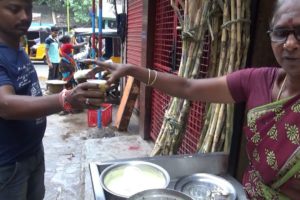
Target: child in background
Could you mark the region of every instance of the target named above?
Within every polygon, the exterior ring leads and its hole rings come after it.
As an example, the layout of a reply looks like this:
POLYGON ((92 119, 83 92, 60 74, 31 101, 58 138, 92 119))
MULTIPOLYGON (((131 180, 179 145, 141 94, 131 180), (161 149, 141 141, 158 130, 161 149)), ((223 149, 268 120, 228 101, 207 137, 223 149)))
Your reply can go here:
POLYGON ((76 84, 76 83, 73 76, 74 76, 75 71, 77 70, 77 66, 75 61, 73 57, 73 51, 74 49, 78 49, 85 45, 86 44, 85 42, 75 45, 74 46, 71 42, 71 37, 67 35, 64 35, 60 40, 60 41, 62 44, 60 47, 59 51, 60 53, 61 59, 59 67, 60 71, 62 74, 63 80, 67 82, 66 87, 68 89, 72 89, 76 84))

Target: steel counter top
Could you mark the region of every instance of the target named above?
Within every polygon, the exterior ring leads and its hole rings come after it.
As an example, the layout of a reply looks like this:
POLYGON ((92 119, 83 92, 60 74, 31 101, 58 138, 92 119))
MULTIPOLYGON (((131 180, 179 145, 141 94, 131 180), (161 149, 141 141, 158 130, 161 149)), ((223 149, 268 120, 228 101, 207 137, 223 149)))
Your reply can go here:
POLYGON ((206 154, 179 155, 167 156, 143 157, 142 158, 126 159, 115 160, 102 163, 90 163, 90 170, 93 188, 95 200, 110 200, 109 195, 105 192, 101 186, 100 181, 100 175, 103 170, 107 167, 113 164, 121 162, 137 160, 145 161, 157 164, 167 170, 170 176, 171 181, 168 188, 174 189, 174 185, 179 178, 190 175, 196 173, 208 173, 217 175, 221 176, 229 181, 234 187, 236 191, 238 200, 242 200, 247 199, 245 193, 241 184, 231 176, 227 173, 228 161, 228 155, 221 153, 210 153, 206 154))

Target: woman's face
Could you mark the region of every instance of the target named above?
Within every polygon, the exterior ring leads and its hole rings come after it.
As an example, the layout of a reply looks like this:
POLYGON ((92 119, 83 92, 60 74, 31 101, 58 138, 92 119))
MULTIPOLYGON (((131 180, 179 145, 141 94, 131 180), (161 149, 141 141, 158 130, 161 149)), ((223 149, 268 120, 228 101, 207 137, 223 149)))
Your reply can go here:
POLYGON ((272 40, 272 33, 275 39, 275 40, 279 38, 279 41, 273 41, 272 42, 272 48, 277 61, 284 70, 288 73, 296 75, 296 74, 300 75, 300 0, 288 0, 284 3, 283 3, 274 15, 272 31, 270 35, 272 40))

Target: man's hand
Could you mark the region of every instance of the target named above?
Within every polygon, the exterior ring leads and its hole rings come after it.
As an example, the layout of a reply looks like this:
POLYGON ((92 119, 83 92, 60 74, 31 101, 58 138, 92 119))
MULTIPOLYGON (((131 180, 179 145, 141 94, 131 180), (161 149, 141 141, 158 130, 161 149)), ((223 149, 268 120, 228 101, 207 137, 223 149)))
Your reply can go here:
POLYGON ((106 101, 105 99, 106 97, 106 92, 101 90, 101 89, 98 84, 85 82, 76 86, 72 91, 70 95, 67 97, 67 101, 71 104, 73 108, 80 108, 78 109, 84 108, 95 109, 99 109, 102 103, 106 101))
POLYGON ((49 68, 52 68, 53 67, 52 64, 48 58, 47 60, 47 64, 49 68))

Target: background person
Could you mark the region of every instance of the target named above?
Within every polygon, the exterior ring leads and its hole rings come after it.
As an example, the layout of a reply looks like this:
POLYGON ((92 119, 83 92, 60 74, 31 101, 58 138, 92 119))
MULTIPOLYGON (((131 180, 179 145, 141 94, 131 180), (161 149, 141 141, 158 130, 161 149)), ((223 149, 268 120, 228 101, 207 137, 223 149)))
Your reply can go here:
POLYGON ((90 36, 88 42, 89 51, 88 54, 87 58, 98 58, 99 40, 97 36, 95 36, 95 48, 93 51, 93 38, 94 37, 90 36))
MULTIPOLYGON (((81 35, 77 35, 75 31, 74 30, 72 31, 71 32, 70 38, 71 36, 71 41, 70 43, 74 45, 77 45, 85 42, 82 36, 81 35)), ((82 46, 81 46, 78 48, 73 49, 73 53, 74 55, 80 53, 81 51, 81 47, 84 47, 82 46)))
POLYGON ((249 162, 243 178, 243 185, 249 199, 291 199, 298 200, 300 195, 300 0, 288 0, 282 1, 278 0, 270 27, 269 33, 273 52, 281 68, 271 67, 253 68, 236 71, 226 76, 204 79, 187 79, 169 74, 127 64, 112 64, 101 62, 97 60, 85 60, 86 63, 99 65, 88 76, 92 76, 99 71, 108 70, 113 74, 108 81, 109 85, 121 77, 129 75, 170 95, 195 101, 222 103, 231 103, 246 102, 247 121, 244 130, 247 141, 246 145, 249 162))
POLYGON ((61 44, 62 43, 59 49, 61 60, 59 65, 59 69, 62 75, 62 80, 67 81, 66 88, 69 89, 73 88, 76 84, 76 82, 74 79, 74 74, 76 70, 77 72, 77 66, 76 62, 73 57, 73 51, 74 49, 78 49, 85 45, 86 44, 85 42, 75 45, 71 43, 71 37, 67 35, 64 35, 60 40, 61 44))
POLYGON ((44 177, 45 170, 44 153, 42 140, 45 132, 46 124, 46 116, 64 110, 81 109, 85 108, 98 109, 102 102, 103 94, 95 90, 99 86, 96 84, 86 83, 80 84, 72 90, 65 90, 58 94, 43 96, 40 87, 35 69, 28 56, 20 46, 20 37, 26 34, 32 20, 32 0, 0 0, 0 106, 0 200, 42 200, 45 194, 44 177))
POLYGON ((46 45, 46 58, 49 69, 48 78, 48 80, 61 79, 61 75, 59 71, 59 61, 60 63, 59 48, 58 35, 59 29, 56 27, 51 27, 51 32, 49 36, 47 37, 45 41, 46 45))

